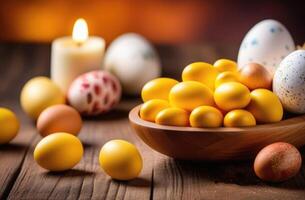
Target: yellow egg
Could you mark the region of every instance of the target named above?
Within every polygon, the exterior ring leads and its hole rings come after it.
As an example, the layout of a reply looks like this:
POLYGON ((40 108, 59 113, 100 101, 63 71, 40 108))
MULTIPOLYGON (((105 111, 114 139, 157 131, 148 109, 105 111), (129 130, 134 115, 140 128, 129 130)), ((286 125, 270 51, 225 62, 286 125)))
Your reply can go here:
POLYGON ((268 123, 277 122, 281 120, 283 116, 283 108, 281 103, 278 97, 272 92, 266 89, 256 89, 251 92, 251 99, 250 103, 247 108, 247 110, 251 112, 259 123, 268 123))
POLYGON ((196 108, 191 112, 190 117, 190 125, 193 127, 207 128, 211 128, 220 127, 222 124, 223 120, 223 116, 221 112, 217 109, 211 106, 201 106, 196 108))
POLYGON ((155 122, 156 115, 162 110, 166 108, 170 107, 168 101, 159 99, 153 99, 146 102, 141 106, 140 113, 140 117, 144 120, 148 121, 155 122))
POLYGON ((5 144, 11 141, 17 134, 19 130, 20 124, 19 126, 19 121, 16 116, 11 110, 5 108, 1 108, 0 106, 0 144, 5 144))
POLYGON ((214 98, 215 102, 219 108, 228 111, 235 109, 238 109, 246 107, 249 103, 251 98, 250 97, 250 92, 248 88, 242 84, 237 82, 227 82, 229 83, 224 83, 217 87, 214 94, 214 98))
POLYGON ((99 158, 99 162, 103 170, 110 176, 115 179, 120 180, 129 180, 137 177, 142 169, 142 158, 139 152, 136 147, 132 144, 126 141, 122 140, 111 140, 104 145, 100 151, 99 158))
POLYGON ((210 64, 203 62, 194 62, 196 63, 192 63, 185 67, 182 73, 182 80, 185 81, 196 81, 200 82, 204 84, 212 90, 214 90, 214 84, 216 77, 218 73, 216 69, 210 64))
POLYGON ((180 108, 172 107, 171 108, 167 108, 159 112, 156 117, 155 121, 157 124, 173 126, 188 126, 189 124, 189 114, 184 110, 180 108))
POLYGON ((214 64, 215 69, 216 68, 218 72, 223 72, 227 71, 236 72, 238 71, 238 68, 237 63, 231 60, 227 59, 221 59, 217 60, 214 64))
POLYGON ((24 86, 21 92, 21 98, 20 96, 21 105, 23 109, 31 118, 36 119, 37 119, 40 113, 46 108, 52 105, 59 104, 64 104, 65 102, 65 96, 57 85, 47 77, 35 77, 27 82, 24 86))
POLYGON ((152 99, 161 99, 168 100, 168 96, 170 91, 172 87, 178 83, 178 81, 170 78, 156 78, 158 79, 154 79, 146 83, 142 89, 141 95, 144 102, 145 102, 152 99))
POLYGON ((216 88, 222 84, 228 82, 239 82, 238 74, 230 71, 224 71, 226 72, 221 72, 217 77, 215 81, 215 88, 216 88))
POLYGON ((185 81, 187 82, 182 82, 174 86, 171 90, 169 94, 169 101, 172 106, 177 107, 184 109, 188 111, 191 111, 195 108, 202 105, 214 105, 213 94, 211 90, 206 86, 205 85, 198 82, 192 81, 185 81))
POLYGON ((233 110, 229 112, 225 115, 224 122, 224 126, 227 127, 239 127, 254 126, 256 125, 256 121, 253 115, 249 112, 245 110, 241 109, 236 109, 238 110, 233 110))
POLYGON ((81 160, 83 153, 83 147, 81 141, 75 136, 71 134, 62 132, 58 132, 47 136, 40 141, 35 148, 34 153, 34 158, 37 163, 42 167, 48 170, 53 171, 62 171, 67 170, 72 168, 81 160))

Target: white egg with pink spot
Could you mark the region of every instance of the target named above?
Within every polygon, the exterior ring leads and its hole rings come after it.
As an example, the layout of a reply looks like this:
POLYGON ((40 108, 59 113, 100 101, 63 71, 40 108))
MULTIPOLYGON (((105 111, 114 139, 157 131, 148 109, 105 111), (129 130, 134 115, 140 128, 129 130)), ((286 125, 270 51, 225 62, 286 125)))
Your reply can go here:
POLYGON ((79 111, 83 115, 98 115, 106 112, 112 109, 119 101, 121 97, 121 86, 119 80, 109 72, 101 70, 96 70, 84 74, 76 78, 71 84, 68 92, 67 97, 69 104, 79 111))

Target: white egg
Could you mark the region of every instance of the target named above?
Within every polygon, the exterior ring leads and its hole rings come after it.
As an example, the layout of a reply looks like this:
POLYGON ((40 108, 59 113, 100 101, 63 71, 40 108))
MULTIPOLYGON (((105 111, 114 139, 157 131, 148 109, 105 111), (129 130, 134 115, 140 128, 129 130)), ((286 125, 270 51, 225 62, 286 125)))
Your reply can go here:
POLYGON ((106 112, 112 109, 119 102, 121 95, 121 86, 118 79, 107 71, 100 70, 96 70, 81 75, 74 80, 70 86, 67 95, 68 102, 72 106, 77 110, 83 115, 98 115, 106 112))
POLYGON ((295 45, 293 40, 290 34, 286 28, 279 22, 275 20, 269 19, 268 20, 264 20, 255 25, 246 35, 243 40, 240 47, 238 57, 238 64, 240 68, 244 66, 250 62, 254 62, 258 63, 262 65, 273 75, 281 60, 285 58, 288 54, 295 50, 295 45))
POLYGON ((280 64, 278 68, 275 73, 273 81, 273 89, 274 93, 278 96, 282 103, 284 108, 288 111, 296 113, 305 113, 305 50, 298 50, 293 52, 286 57, 284 59, 280 64))
POLYGON ((109 47, 105 55, 105 59, 104 68, 112 72, 120 81, 122 85, 123 92, 127 94, 139 94, 144 84, 150 80, 160 76, 161 72, 161 65, 160 60, 156 52, 151 44, 143 37, 137 34, 133 33, 129 33, 121 36, 114 40, 109 47))

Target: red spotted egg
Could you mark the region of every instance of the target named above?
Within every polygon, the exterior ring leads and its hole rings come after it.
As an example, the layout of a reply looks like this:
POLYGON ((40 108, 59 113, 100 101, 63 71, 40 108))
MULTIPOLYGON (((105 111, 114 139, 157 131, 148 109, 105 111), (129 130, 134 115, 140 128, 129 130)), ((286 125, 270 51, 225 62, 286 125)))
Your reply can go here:
POLYGON ((68 92, 67 97, 69 104, 79 111, 83 115, 96 115, 104 113, 112 109, 119 101, 121 97, 121 87, 120 83, 117 78, 110 73, 106 71, 96 70, 84 74, 76 78, 71 84, 68 92))

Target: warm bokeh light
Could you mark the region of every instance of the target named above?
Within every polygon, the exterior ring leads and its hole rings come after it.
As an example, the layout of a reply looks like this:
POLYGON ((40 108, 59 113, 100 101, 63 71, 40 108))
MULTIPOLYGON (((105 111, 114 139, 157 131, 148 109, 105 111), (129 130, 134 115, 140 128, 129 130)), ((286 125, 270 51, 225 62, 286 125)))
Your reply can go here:
POLYGON ((73 40, 77 42, 77 43, 81 43, 85 42, 88 38, 88 27, 86 21, 82 18, 81 18, 77 20, 74 25, 72 35, 73 40))
POLYGON ((132 2, 124 0, 110 1, 93 0, 89 1, 74 0, 48 1, 26 0, 28 1, 9 0, 11 1, 1 1, 0 12, 0 42, 4 41, 19 42, 45 42, 49 43, 56 38, 64 36, 70 35, 76 18, 84 17, 90 26, 90 35, 102 36, 108 44, 117 37, 122 34, 128 32, 137 32, 156 44, 214 43, 230 45, 234 45, 238 49, 242 39, 249 29, 258 22, 264 19, 270 18, 275 19, 281 22, 286 26, 293 36, 297 44, 303 44, 305 31, 303 24, 305 13, 302 6, 286 1, 247 1, 237 0, 229 4, 227 0, 190 0, 186 1, 176 0, 133 0, 132 2))

